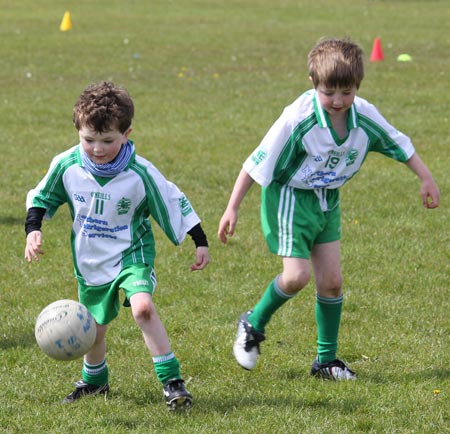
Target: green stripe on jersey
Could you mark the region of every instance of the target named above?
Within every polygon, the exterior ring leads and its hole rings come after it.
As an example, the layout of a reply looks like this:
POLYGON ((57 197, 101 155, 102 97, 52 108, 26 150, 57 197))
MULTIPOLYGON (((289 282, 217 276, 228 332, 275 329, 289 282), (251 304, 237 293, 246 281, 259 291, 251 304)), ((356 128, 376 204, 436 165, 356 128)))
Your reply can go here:
POLYGON ((60 206, 69 200, 63 184, 62 176, 68 167, 78 163, 76 152, 72 152, 58 161, 56 165, 50 168, 39 187, 38 194, 33 198, 32 205, 33 206, 46 208, 49 216, 52 217, 58 208, 60 206))
POLYGON ((131 239, 131 247, 124 252, 123 253, 122 258, 123 268, 130 265, 138 263, 153 264, 155 257, 155 245, 154 238, 149 219, 145 217, 149 212, 144 212, 147 206, 146 201, 143 201, 136 209, 130 225, 131 239))
POLYGON ((148 201, 154 205, 150 210, 150 213, 170 240, 176 245, 180 244, 170 222, 170 216, 159 190, 155 182, 144 166, 143 166, 136 162, 129 167, 139 176, 140 176, 144 185, 148 201))
POLYGON ((307 155, 303 147, 302 139, 317 123, 317 118, 315 113, 311 113, 308 117, 298 124, 286 142, 274 168, 274 179, 283 184, 288 184, 292 178, 297 172, 307 155))
POLYGON ((365 131, 369 138, 369 150, 379 152, 389 157, 401 162, 406 162, 408 158, 404 150, 393 141, 387 132, 377 123, 358 112, 359 123, 360 127, 365 131))

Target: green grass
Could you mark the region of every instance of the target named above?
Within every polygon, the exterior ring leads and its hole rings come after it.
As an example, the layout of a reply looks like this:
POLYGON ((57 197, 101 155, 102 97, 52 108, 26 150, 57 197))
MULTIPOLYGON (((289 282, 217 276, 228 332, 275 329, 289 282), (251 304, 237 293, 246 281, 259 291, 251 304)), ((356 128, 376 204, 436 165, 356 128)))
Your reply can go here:
POLYGON ((447 1, 258 0, 102 1, 53 2, 49 0, 11 2, 0 0, 2 53, 0 113, 2 132, 0 239, 2 247, 0 301, 0 433, 258 433, 450 433, 449 306, 450 271, 449 148, 448 82, 450 39, 447 33, 450 11, 447 1), (79 93, 91 82, 107 78, 127 87, 135 100, 137 112, 132 135, 138 150, 184 190, 200 215, 209 237, 212 262, 202 273, 189 273, 194 251, 190 239, 177 249, 156 229, 158 288, 155 300, 196 403, 190 414, 173 415, 165 410, 162 395, 137 326, 125 308, 107 333, 112 392, 108 399, 89 399, 67 407, 58 403, 80 376, 80 362, 56 362, 45 356, 34 342, 34 322, 42 307, 59 298, 77 298, 69 247, 70 218, 65 207, 43 228, 46 254, 39 264, 28 265, 23 261, 25 194, 45 173, 52 156, 76 143, 76 132, 71 123, 71 109, 79 93), (315 355, 314 282, 279 312, 269 325, 260 364, 251 374, 238 367, 231 354, 237 316, 254 303, 280 267, 279 260, 267 252, 259 224, 259 189, 254 187, 242 205, 237 234, 227 247, 219 245, 215 233, 239 168, 284 107, 308 86, 305 56, 320 36, 349 36, 360 43, 369 58, 374 37, 381 37, 385 61, 366 64, 366 77, 358 94, 372 101, 397 128, 409 134, 440 186, 443 200, 439 209, 431 211, 421 208, 418 181, 405 166, 372 154, 357 177, 342 189, 343 232, 342 253, 346 297, 340 336, 340 354, 359 374, 357 383, 326 383, 309 378, 309 367, 315 355), (72 12, 73 30, 62 34, 58 26, 66 9, 72 12), (402 53, 410 54, 414 61, 400 64, 395 58, 402 53))

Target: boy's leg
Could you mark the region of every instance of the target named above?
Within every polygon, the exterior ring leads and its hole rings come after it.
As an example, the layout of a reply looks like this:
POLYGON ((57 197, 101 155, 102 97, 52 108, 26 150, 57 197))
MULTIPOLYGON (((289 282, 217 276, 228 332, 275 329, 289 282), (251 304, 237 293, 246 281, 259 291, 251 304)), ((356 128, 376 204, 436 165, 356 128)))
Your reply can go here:
POLYGON ((335 241, 330 243, 316 244, 313 249, 311 256, 315 278, 317 292, 316 303, 316 319, 318 330, 318 356, 319 362, 327 362, 336 359, 337 346, 343 298, 342 287, 342 277, 340 261, 340 241, 335 241))
POLYGON ((171 351, 168 336, 164 326, 161 321, 152 300, 152 296, 148 293, 141 292, 132 295, 130 298, 130 302, 133 316, 137 324, 141 329, 145 343, 152 355, 161 355, 169 353, 171 351))
POLYGON ((340 262, 340 241, 336 241, 328 243, 318 244, 313 248, 312 255, 312 262, 315 276, 317 292, 316 299, 316 319, 318 335, 317 342, 318 346, 317 351, 317 359, 314 361, 311 372, 313 375, 317 375, 323 378, 340 380, 345 379, 355 379, 356 375, 341 361, 337 358, 338 338, 342 308, 343 301, 342 284, 342 276, 340 262))
POLYGON ((303 288, 309 282, 309 261, 298 258, 286 258, 283 258, 283 272, 272 281, 266 289, 260 300, 252 310, 242 315, 238 323, 238 329, 236 339, 233 348, 234 355, 239 364, 244 368, 250 370, 256 366, 257 359, 260 353, 260 349, 259 345, 265 338, 264 334, 265 328, 274 313, 283 305, 303 288))
POLYGON ((317 345, 317 358, 320 363, 330 362, 336 359, 336 356, 338 344, 338 337, 343 299, 343 296, 332 298, 324 298, 317 294, 316 297, 316 301, 315 314, 318 332, 317 345))
POLYGON ((108 368, 105 357, 106 349, 106 343, 105 336, 107 329, 107 325, 101 325, 97 324, 96 338, 93 346, 89 352, 84 356, 82 371, 82 379, 75 384, 75 390, 64 398, 62 402, 65 403, 72 403, 82 397, 88 395, 104 394, 109 391, 108 378, 108 368))
POLYGON ((272 281, 266 289, 263 295, 248 317, 250 324, 259 332, 264 333, 266 326, 275 312, 285 303, 299 292, 309 281, 309 261, 305 259, 285 257, 283 260, 283 272, 272 281))
POLYGON ((105 337, 108 326, 106 325, 102 325, 96 324, 96 338, 93 346, 87 354, 85 355, 83 363, 82 377, 85 382, 89 384, 100 385, 108 384, 108 368, 105 357, 106 355, 106 339, 105 337))
POLYGON ((293 296, 291 296, 283 292, 279 286, 278 282, 279 276, 277 276, 269 284, 260 300, 254 307, 248 317, 248 321, 257 332, 264 333, 265 331, 265 327, 270 320, 273 314, 277 310, 293 296))
POLYGON ((75 383, 76 389, 64 398, 63 403, 71 403, 86 395, 104 394, 109 391, 108 379, 109 373, 105 357, 106 353, 106 343, 105 336, 107 329, 107 325, 118 315, 120 307, 118 292, 118 288, 115 283, 96 286, 88 286, 78 281, 78 291, 79 301, 86 306, 96 321, 96 338, 93 346, 84 358, 82 372, 82 379, 75 383))
POLYGON ((162 383, 167 404, 171 410, 181 407, 189 407, 192 403, 192 396, 185 390, 180 371, 180 364, 171 349, 168 336, 165 328, 158 315, 150 294, 142 292, 133 294, 130 298, 130 302, 134 319, 142 331, 145 343, 151 354, 158 380, 162 383))

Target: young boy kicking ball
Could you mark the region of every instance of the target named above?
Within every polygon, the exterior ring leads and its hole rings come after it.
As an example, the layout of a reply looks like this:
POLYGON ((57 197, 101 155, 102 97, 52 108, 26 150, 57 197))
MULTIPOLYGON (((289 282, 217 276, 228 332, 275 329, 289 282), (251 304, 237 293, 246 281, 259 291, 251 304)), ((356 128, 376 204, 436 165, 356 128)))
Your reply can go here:
POLYGON ((134 110, 134 104, 127 91, 109 82, 90 85, 81 95, 73 108, 73 120, 79 134, 80 143, 54 158, 46 175, 27 196, 27 208, 25 257, 29 263, 43 255, 41 225, 44 217, 51 218, 60 206, 67 202, 73 219, 71 239, 74 264, 80 302, 86 306, 95 319, 97 326, 96 340, 91 350, 85 355, 81 373, 82 379, 75 384, 75 390, 64 398, 63 402, 71 403, 86 395, 105 394, 109 390, 105 335, 109 324, 120 312, 119 291, 124 290, 125 298, 124 306, 131 306, 132 315, 142 332, 145 343, 151 354, 157 377, 162 384, 167 406, 171 409, 191 407, 193 397, 185 388, 178 361, 171 348, 167 334, 153 303, 153 296, 156 286, 156 276, 154 268, 155 246, 149 215, 153 217, 170 240, 176 245, 180 244, 188 233, 196 244, 196 258, 190 270, 203 270, 210 260, 207 239, 200 224, 200 220, 187 198, 176 185, 170 182, 148 161, 136 154, 134 144, 129 138, 134 110))

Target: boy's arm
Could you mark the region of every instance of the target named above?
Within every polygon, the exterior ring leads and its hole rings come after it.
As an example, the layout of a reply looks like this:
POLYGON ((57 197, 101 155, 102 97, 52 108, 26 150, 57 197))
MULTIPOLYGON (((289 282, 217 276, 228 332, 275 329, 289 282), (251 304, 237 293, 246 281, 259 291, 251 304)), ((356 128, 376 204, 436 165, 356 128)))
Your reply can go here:
POLYGON ((421 188, 421 194, 423 205, 426 208, 432 209, 438 207, 439 204, 440 194, 438 187, 435 182, 432 176, 430 171, 420 158, 417 153, 414 153, 412 157, 405 163, 420 179, 422 183, 421 188))
POLYGON ((205 268, 208 263, 210 262, 210 258, 209 254, 207 237, 202 228, 200 223, 197 224, 187 232, 192 238, 195 244, 196 248, 196 259, 195 263, 191 267, 191 271, 201 270, 205 268))
POLYGON ((238 217, 238 210, 241 203, 246 194, 254 183, 253 178, 243 169, 242 169, 236 180, 235 184, 226 209, 219 223, 218 236, 221 242, 225 244, 227 241, 227 236, 233 236, 238 217))
POLYGON ((200 223, 198 223, 198 224, 194 226, 187 232, 191 237, 194 242, 196 247, 208 247, 208 243, 206 234, 204 232, 200 223))
POLYGON ((39 255, 44 253, 41 248, 42 246, 42 235, 40 230, 41 228, 42 221, 46 211, 46 209, 36 207, 32 207, 28 209, 25 225, 26 239, 25 254, 25 258, 28 262, 32 262, 33 257, 37 261, 39 261, 39 255))

